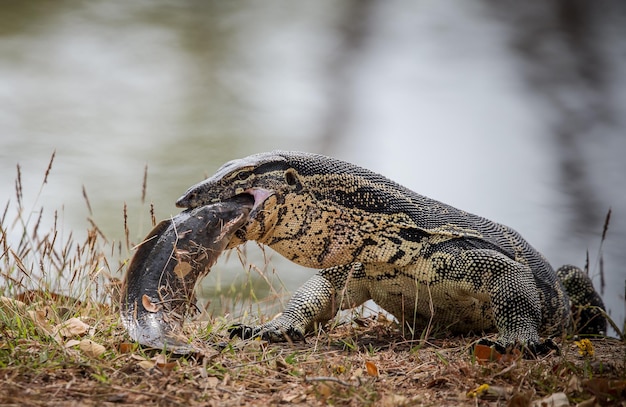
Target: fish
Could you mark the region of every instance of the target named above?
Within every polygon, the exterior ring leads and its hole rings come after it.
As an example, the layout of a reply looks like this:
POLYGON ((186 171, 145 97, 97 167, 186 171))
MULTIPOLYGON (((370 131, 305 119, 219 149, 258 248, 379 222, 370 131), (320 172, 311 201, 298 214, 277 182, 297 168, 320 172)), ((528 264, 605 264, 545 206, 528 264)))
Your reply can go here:
POLYGON ((236 231, 246 224, 253 206, 253 200, 243 195, 233 200, 216 203, 184 211, 169 219, 162 221, 145 237, 132 258, 122 283, 122 294, 120 308, 121 321, 132 339, 142 345, 154 348, 165 349, 174 353, 183 354, 194 352, 195 348, 184 334, 182 329, 185 318, 196 310, 194 289, 197 281, 207 275, 221 253, 225 250, 236 231))

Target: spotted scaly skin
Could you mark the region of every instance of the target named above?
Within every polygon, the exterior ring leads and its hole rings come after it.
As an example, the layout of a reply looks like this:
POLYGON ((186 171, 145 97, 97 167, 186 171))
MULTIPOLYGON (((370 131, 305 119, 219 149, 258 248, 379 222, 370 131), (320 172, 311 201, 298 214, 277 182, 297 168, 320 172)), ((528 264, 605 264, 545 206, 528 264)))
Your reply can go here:
MULTIPOLYGON (((518 345, 541 351, 540 335, 557 335, 570 329, 571 321, 569 298, 560 280, 545 258, 511 228, 420 195, 374 172, 333 158, 309 153, 275 151, 250 156, 226 163, 213 176, 189 189, 177 202, 178 207, 192 208, 230 199, 239 194, 251 194, 255 200, 249 222, 234 235, 230 248, 252 239, 269 246, 285 257, 301 265, 321 270, 296 291, 283 313, 276 319, 260 326, 238 326, 234 332, 243 337, 260 336, 273 341, 300 338, 317 323, 325 323, 339 310, 355 307, 370 299, 394 316, 416 337, 431 323, 455 333, 499 332, 496 344, 499 350, 518 345)), ((582 271, 575 269, 577 280, 592 284, 582 271)), ((606 321, 598 318, 596 326, 605 327, 606 321)))

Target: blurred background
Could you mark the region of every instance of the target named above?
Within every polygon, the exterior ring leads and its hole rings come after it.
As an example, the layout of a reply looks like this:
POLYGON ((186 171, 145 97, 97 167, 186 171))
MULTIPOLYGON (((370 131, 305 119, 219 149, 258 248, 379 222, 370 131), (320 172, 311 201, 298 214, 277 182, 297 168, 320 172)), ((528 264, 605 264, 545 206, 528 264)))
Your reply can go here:
MULTIPOLYGON (((15 206, 16 167, 20 164, 26 209, 44 207, 43 223, 52 224, 57 209, 65 232, 79 234, 87 229, 89 216, 112 241, 124 241, 123 206, 127 203, 131 238, 137 243, 150 229, 148 204, 153 202, 157 220, 179 213, 173 202, 191 185, 213 173, 223 162, 260 151, 291 149, 328 154, 375 170, 422 194, 514 227, 557 267, 565 262, 583 266, 589 252, 590 272, 616 322, 624 321, 626 270, 626 5, 621 0, 535 0, 527 2, 476 0, 375 1, 371 0, 295 2, 289 0, 251 1, 123 1, 33 0, 26 2, 1 1, 0 28, 0 202, 15 206), (57 155, 46 186, 37 197, 52 152, 57 155), (612 215, 605 243, 600 247, 604 220, 610 207, 612 215), (144 167, 148 168, 146 204, 141 203, 144 167), (90 199, 92 216, 83 197, 83 186, 90 199), (604 279, 600 279, 600 254, 603 258, 604 279)), ((271 256, 286 289, 293 290, 313 273, 271 256)), ((207 286, 219 285, 243 273, 241 265, 232 257, 207 278, 207 286)))

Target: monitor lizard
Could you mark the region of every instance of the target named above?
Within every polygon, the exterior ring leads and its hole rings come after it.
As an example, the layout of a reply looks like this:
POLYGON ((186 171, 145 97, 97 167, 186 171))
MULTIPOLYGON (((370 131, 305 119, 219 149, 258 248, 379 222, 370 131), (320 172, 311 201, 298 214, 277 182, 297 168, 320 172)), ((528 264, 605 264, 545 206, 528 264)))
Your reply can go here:
POLYGON ((585 273, 573 266, 566 266, 555 272, 546 259, 515 231, 511 228, 418 194, 379 174, 340 160, 312 153, 275 151, 253 155, 226 163, 211 177, 191 187, 175 204, 180 207, 193 208, 231 199, 240 194, 248 194, 255 200, 247 223, 235 233, 228 247, 234 247, 250 239, 265 244, 295 263, 320 270, 295 292, 283 313, 270 322, 257 326, 235 326, 231 332, 244 338, 260 336, 271 341, 303 338, 306 331, 334 317, 338 310, 355 307, 370 299, 392 315, 415 336, 430 324, 436 324, 454 333, 498 332, 496 341, 482 340, 502 352, 513 346, 521 346, 533 352, 544 353, 556 347, 551 340, 541 341, 540 336, 555 336, 572 330, 571 300, 575 300, 574 306, 587 306, 578 331, 589 334, 605 332, 606 328, 602 301, 585 273), (566 288, 575 294, 569 296, 566 288))

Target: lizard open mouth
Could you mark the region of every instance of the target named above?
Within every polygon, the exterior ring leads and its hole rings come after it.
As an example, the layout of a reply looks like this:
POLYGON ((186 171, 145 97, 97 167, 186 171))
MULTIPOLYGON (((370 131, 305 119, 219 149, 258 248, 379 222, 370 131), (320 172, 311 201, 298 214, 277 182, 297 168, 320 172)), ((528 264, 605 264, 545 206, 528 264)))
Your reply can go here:
POLYGON ((229 199, 226 201, 236 201, 245 204, 252 205, 252 208, 250 212, 250 217, 254 217, 257 209, 261 207, 268 197, 274 194, 274 191, 261 188, 250 188, 241 193, 240 193, 229 199))

